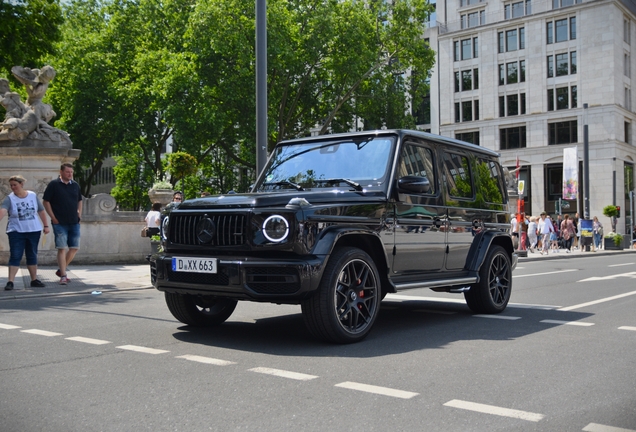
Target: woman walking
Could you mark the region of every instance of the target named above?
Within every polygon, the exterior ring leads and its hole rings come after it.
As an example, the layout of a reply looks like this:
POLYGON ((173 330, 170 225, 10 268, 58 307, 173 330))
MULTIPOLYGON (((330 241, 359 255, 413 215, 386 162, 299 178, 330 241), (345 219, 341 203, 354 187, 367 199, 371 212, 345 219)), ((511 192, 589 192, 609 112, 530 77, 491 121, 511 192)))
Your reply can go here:
POLYGON ((534 250, 537 246, 538 237, 537 234, 537 226, 536 217, 532 216, 528 225, 528 229, 527 233, 530 245, 530 251, 534 254, 534 250))
POLYGON ((31 287, 42 287, 46 286, 37 278, 37 251, 42 229, 46 235, 49 231, 45 210, 41 201, 34 192, 24 189, 25 178, 19 175, 10 177, 9 182, 12 193, 7 196, 0 206, 0 221, 7 213, 9 217, 7 228, 7 234, 9 239, 10 255, 8 266, 8 281, 4 289, 11 291, 14 287, 14 281, 23 255, 26 255, 27 268, 31 278, 31 287))
POLYGON ((561 230, 562 237, 564 241, 564 247, 566 250, 566 254, 571 252, 572 243, 576 235, 576 231, 573 223, 568 214, 566 214, 561 224, 560 230, 561 230))
POLYGON ((600 249, 603 233, 603 227, 602 225, 596 216, 594 216, 593 219, 593 233, 594 247, 594 251, 600 249))

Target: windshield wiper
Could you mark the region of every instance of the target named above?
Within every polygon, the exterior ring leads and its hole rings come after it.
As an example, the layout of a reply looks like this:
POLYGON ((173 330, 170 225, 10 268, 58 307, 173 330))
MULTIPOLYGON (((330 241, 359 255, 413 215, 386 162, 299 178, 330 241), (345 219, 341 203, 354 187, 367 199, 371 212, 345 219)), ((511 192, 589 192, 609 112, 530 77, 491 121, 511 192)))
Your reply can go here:
POLYGON ((354 190, 358 191, 362 191, 364 189, 363 188, 360 184, 353 181, 349 179, 341 178, 331 178, 329 179, 318 179, 314 180, 315 182, 324 183, 345 183, 350 186, 354 188, 354 190))
POLYGON ((271 182, 267 182, 263 183, 263 186, 280 186, 285 185, 290 186, 294 188, 299 191, 303 191, 304 189, 301 185, 288 181, 283 180, 281 181, 271 182))

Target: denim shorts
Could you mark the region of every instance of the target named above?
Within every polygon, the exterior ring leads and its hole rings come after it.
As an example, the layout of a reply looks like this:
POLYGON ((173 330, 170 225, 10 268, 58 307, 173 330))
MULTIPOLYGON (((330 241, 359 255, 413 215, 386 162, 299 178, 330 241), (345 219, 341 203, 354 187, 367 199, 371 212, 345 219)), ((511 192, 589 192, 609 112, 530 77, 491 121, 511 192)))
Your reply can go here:
POLYGON ((9 232, 8 234, 10 250, 10 257, 8 265, 19 267, 23 254, 25 254, 27 265, 37 265, 37 255, 38 245, 41 233, 39 230, 34 232, 28 232, 24 233, 16 232, 9 232))
POLYGON ((64 249, 66 248, 79 249, 80 245, 80 224, 52 224, 55 237, 55 245, 57 249, 64 249))

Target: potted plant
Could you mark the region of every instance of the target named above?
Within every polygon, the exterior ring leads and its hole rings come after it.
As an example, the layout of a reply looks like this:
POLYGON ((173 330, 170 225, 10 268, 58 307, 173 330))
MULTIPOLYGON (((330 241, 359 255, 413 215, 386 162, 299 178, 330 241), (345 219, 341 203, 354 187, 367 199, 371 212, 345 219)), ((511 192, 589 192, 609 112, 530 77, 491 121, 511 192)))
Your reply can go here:
POLYGON ((151 202, 151 203, 158 202, 162 203, 162 207, 166 205, 172 201, 173 193, 173 188, 172 184, 164 179, 157 179, 153 184, 152 188, 148 192, 148 196, 151 202))
POLYGON ((623 235, 615 232, 610 232, 604 236, 604 248, 607 250, 623 250, 623 235))
POLYGON ((150 237, 151 243, 151 253, 153 254, 158 253, 163 251, 163 248, 161 244, 161 239, 159 235, 154 235, 150 237))
POLYGON ((618 215, 618 207, 617 207, 613 205, 608 205, 603 208, 603 215, 610 218, 612 227, 612 232, 616 232, 616 218, 618 215))

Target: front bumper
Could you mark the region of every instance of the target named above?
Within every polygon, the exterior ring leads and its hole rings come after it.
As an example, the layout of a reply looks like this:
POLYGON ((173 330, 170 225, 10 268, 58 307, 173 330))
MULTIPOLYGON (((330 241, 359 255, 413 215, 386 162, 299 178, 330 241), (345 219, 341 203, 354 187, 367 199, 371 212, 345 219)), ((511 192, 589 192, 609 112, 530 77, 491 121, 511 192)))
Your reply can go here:
MULTIPOLYGON (((322 273, 325 257, 314 256, 297 259, 284 258, 278 259, 267 259, 251 257, 227 257, 217 256, 217 272, 213 274, 207 273, 176 272, 172 270, 172 254, 157 254, 150 257, 151 280, 154 287, 161 291, 186 294, 203 295, 211 295, 236 299, 280 303, 298 303, 312 294, 318 287, 322 273)), ((183 253, 177 256, 184 257, 183 253)))

